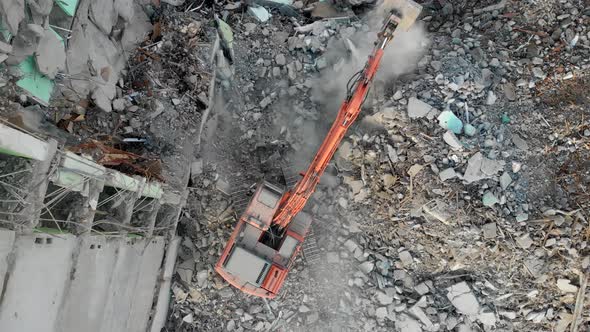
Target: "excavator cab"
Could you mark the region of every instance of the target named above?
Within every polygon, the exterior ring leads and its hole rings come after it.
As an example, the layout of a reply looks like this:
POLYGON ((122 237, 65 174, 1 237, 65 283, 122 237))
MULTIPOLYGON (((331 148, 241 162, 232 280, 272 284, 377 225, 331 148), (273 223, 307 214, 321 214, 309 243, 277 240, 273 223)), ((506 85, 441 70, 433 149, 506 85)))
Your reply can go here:
POLYGON ((257 188, 248 206, 239 221, 215 267, 216 271, 233 286, 249 294, 261 297, 272 298, 277 295, 284 280, 295 259, 308 232, 312 221, 310 216, 303 212, 298 214, 287 228, 280 229, 272 225, 272 219, 279 206, 283 193, 282 189, 264 180, 257 188))

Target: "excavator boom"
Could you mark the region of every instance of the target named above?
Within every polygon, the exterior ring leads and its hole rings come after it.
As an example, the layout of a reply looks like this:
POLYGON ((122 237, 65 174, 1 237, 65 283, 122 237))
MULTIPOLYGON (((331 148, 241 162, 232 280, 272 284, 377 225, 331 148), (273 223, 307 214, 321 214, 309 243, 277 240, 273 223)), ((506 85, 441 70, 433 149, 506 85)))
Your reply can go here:
POLYGON ((293 189, 285 193, 273 222, 282 228, 287 226, 295 216, 302 210, 318 184, 322 175, 339 146, 346 132, 359 115, 363 103, 369 90, 369 86, 377 71, 383 55, 384 49, 393 36, 393 32, 397 22, 390 18, 385 25, 375 48, 363 70, 356 75, 356 80, 347 92, 347 97, 341 106, 336 119, 311 163, 301 179, 296 184, 293 189))
POLYGON ((262 297, 272 298, 277 295, 299 251, 311 224, 311 216, 301 211, 313 193, 321 177, 340 144, 348 129, 357 118, 368 93, 370 84, 376 75, 386 47, 399 29, 407 30, 417 18, 422 7, 411 0, 386 0, 384 13, 388 13, 384 25, 378 36, 375 47, 363 69, 352 78, 347 87, 347 95, 332 126, 310 165, 293 189, 283 193, 281 189, 267 182, 263 182, 257 189, 244 213, 240 218, 215 268, 222 277, 235 287, 249 294, 262 297))

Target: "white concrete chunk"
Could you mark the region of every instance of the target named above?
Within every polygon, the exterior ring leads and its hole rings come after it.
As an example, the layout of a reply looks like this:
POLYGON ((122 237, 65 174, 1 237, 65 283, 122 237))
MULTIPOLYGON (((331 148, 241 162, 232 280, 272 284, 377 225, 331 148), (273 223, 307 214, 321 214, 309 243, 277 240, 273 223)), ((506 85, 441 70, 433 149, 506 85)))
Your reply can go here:
POLYGON ((455 307, 458 312, 470 316, 477 316, 480 311, 480 305, 468 284, 466 282, 462 282, 447 288, 447 297, 455 307))
POLYGON ((414 97, 411 97, 408 101, 408 106, 407 108, 408 116, 413 119, 417 118, 421 118, 427 115, 433 108, 428 104, 414 97))

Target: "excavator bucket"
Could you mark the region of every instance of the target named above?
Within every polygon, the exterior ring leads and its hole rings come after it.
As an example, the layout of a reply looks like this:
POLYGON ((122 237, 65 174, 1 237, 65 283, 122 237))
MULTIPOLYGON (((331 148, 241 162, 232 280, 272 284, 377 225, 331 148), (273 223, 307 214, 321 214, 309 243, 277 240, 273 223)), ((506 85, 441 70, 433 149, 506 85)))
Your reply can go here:
POLYGON ((392 18, 398 23, 398 27, 404 31, 408 31, 417 19, 421 12, 422 6, 414 1, 410 0, 384 0, 380 7, 384 9, 387 12, 391 12, 393 9, 394 13, 392 18))

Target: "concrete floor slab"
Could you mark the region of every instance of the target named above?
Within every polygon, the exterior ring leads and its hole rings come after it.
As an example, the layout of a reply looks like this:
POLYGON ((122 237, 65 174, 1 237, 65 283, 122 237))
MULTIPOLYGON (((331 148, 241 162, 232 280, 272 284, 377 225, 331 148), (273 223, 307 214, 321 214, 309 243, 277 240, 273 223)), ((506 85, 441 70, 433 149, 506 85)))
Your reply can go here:
POLYGON ((0 294, 2 293, 4 285, 4 280, 9 264, 9 256, 12 250, 14 244, 15 236, 15 232, 8 230, 0 230, 0 294))
POLYGON ((156 289, 155 289, 163 259, 165 242, 164 237, 156 237, 150 241, 143 255, 139 272, 140 277, 135 285, 134 298, 129 318, 128 318, 126 331, 131 332, 146 332, 150 310, 151 310, 156 289))
POLYGON ((142 259, 141 259, 147 248, 147 242, 143 239, 125 238, 125 244, 120 246, 118 253, 116 262, 109 287, 106 289, 107 297, 102 325, 99 331, 106 332, 126 332, 126 326, 130 313, 132 303, 136 301, 134 293, 139 274, 142 259))
POLYGON ((62 308, 60 312, 57 331, 70 332, 86 331, 91 332, 99 331, 103 321, 103 316, 107 299, 107 294, 117 258, 117 249, 125 242, 118 238, 110 239, 104 236, 88 236, 82 238, 71 282, 66 294, 62 308))
POLYGON ((0 305, 0 331, 32 331, 37 332, 54 331, 59 309, 70 274, 72 263, 71 259, 76 243, 76 239, 73 235, 65 234, 54 236, 41 234, 18 236, 15 242, 15 260, 13 268, 6 274, 6 289, 0 305))

